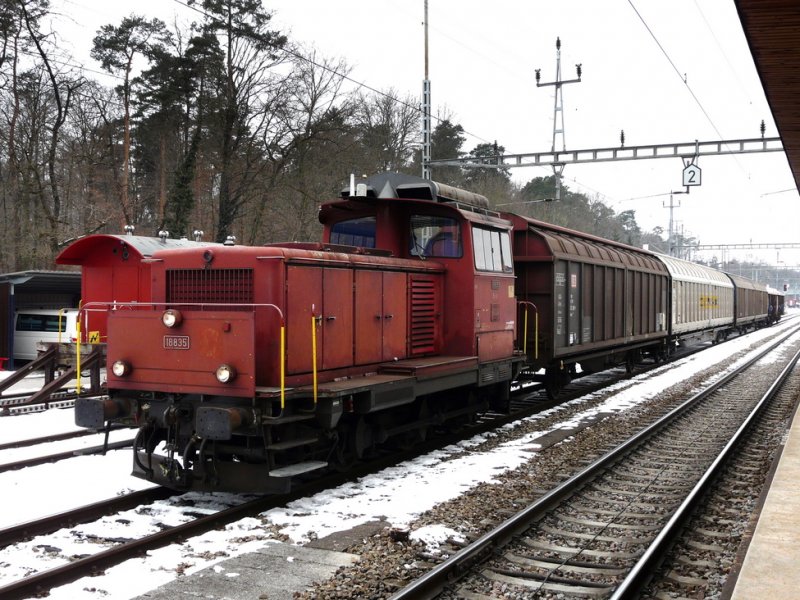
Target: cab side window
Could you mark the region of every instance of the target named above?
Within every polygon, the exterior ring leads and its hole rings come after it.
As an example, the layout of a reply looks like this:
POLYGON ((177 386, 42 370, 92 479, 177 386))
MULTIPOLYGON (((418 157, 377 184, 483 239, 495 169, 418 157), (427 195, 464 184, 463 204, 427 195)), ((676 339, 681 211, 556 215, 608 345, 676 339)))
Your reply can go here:
POLYGON ((376 240, 376 222, 375 217, 366 217, 343 221, 336 223, 332 226, 330 236, 330 243, 344 245, 369 248, 375 248, 376 240))
POLYGON ((487 229, 474 226, 472 232, 475 266, 477 270, 507 273, 513 272, 513 262, 511 252, 509 232, 487 229))
POLYGON ((453 218, 424 215, 412 215, 411 224, 410 254, 415 256, 430 257, 460 258, 463 254, 459 223, 453 218))

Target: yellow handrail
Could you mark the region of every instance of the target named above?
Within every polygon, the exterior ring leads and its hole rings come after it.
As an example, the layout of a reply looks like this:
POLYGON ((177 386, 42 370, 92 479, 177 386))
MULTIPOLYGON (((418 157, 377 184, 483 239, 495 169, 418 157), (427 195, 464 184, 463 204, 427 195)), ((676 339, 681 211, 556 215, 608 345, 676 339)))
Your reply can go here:
POLYGON ((534 346, 534 360, 538 360, 538 309, 534 303, 527 301, 518 301, 518 304, 525 305, 523 321, 523 353, 527 355, 527 342, 528 320, 528 307, 531 306, 535 312, 534 323, 534 335, 535 339, 534 346))
POLYGON ((283 411, 285 407, 285 324, 283 320, 281 320, 280 335, 280 387, 281 409, 283 411))
POLYGON ((317 400, 317 387, 318 383, 317 378, 317 353, 316 346, 317 348, 316 335, 316 318, 312 307, 312 316, 311 320, 312 328, 312 361, 313 383, 313 395, 314 403, 316 406, 317 400))
POLYGON ((82 390, 81 383, 81 334, 80 319, 76 319, 76 392, 79 396, 82 390))

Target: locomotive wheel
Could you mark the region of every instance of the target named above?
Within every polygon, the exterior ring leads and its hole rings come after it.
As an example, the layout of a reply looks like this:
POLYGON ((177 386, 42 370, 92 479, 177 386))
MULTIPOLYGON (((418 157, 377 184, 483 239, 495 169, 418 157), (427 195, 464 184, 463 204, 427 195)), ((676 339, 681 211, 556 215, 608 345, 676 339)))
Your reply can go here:
POLYGON ((510 385, 507 383, 499 383, 491 386, 489 388, 486 392, 491 409, 499 413, 508 414, 510 409, 510 385))
POLYGON ((357 460, 354 444, 354 440, 350 431, 346 429, 339 430, 339 436, 336 441, 334 458, 335 458, 334 466, 338 470, 345 471, 351 467, 357 460))
POLYGON ((430 417, 430 412, 427 400, 425 399, 421 399, 419 409, 417 413, 417 418, 419 422, 419 426, 416 432, 417 441, 421 442, 427 440, 428 428, 429 426, 427 421, 430 417))
POLYGON ((338 431, 338 439, 336 443, 335 451, 336 467, 344 471, 360 459, 361 459, 373 443, 370 429, 363 416, 355 420, 341 425, 338 431))

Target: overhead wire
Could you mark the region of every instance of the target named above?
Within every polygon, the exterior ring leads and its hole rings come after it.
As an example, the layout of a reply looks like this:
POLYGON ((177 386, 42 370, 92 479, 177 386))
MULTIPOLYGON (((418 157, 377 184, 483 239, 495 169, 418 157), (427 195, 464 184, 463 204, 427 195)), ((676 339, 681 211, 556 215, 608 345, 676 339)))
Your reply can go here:
MULTIPOLYGON (((689 84, 685 74, 681 73, 668 53, 635 5, 632 0, 627 1, 666 59, 669 63, 676 74, 683 83, 685 87, 719 138, 720 140, 724 139, 716 124, 706 109, 689 84)), ((740 170, 744 175, 746 173, 738 158, 734 154, 733 158, 737 164, 740 170)))
MULTIPOLYGON (((289 47, 285 47, 280 50, 295 58, 306 62, 316 67, 326 71, 340 78, 356 85, 358 89, 365 89, 377 95, 388 99, 410 109, 421 113, 422 109, 419 105, 415 105, 393 96, 370 85, 354 78, 333 68, 318 62, 304 55, 289 47)), ((194 6, 190 5, 183 0, 173 0, 175 3, 190 9, 206 17, 212 17, 208 13, 194 6)), ((492 143, 492 142, 474 133, 464 130, 464 133, 472 137, 485 143, 492 143)), ((431 119, 440 123, 446 121, 431 114, 431 119)))
MULTIPOLYGON (((405 107, 418 112, 422 112, 421 106, 412 104, 354 78, 331 67, 314 60, 289 47, 284 47, 281 51, 295 58, 306 62, 354 84, 359 89, 365 89, 377 95, 391 100, 405 107)), ((123 81, 124 77, 109 72, 92 70, 82 65, 58 59, 49 59, 53 63, 100 75, 109 76, 123 81)), ((212 17, 208 13, 182 0, 172 0, 177 4, 206 17, 212 17)), ((493 142, 479 135, 463 129, 463 133, 482 142, 491 144, 493 142)), ((431 114, 431 119, 440 123, 446 120, 431 114)), ((27 51, 20 51, 21 54, 27 54, 33 57, 38 57, 38 54, 27 51)))

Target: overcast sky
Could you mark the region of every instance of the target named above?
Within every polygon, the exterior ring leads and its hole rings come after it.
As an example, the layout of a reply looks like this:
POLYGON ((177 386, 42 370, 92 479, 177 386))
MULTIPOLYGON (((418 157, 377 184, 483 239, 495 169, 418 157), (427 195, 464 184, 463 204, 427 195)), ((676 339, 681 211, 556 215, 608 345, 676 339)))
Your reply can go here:
MULTIPOLYGON (((495 140, 510 153, 549 152, 553 143, 554 87, 536 87, 534 71, 541 68, 542 83, 556 79, 556 37, 561 39, 562 79, 575 79, 575 64, 582 64, 582 82, 563 86, 566 150, 617 147, 624 129, 626 146, 757 138, 761 121, 765 120, 767 137, 778 136, 732 0, 561 0, 555 3, 532 0, 429 0, 430 74, 434 114, 447 114, 468 132, 465 150, 495 140)), ((352 67, 351 77, 371 87, 419 97, 423 78, 423 0, 264 0, 264 5, 274 12, 274 25, 325 56, 344 58, 352 67)), ((799 242, 800 199, 783 152, 700 158, 703 185, 675 198, 674 224, 704 244, 799 242)), ((599 197, 616 211, 634 210, 642 228, 669 227, 669 192, 683 190, 680 158, 566 166, 563 175, 569 189, 599 197)), ((197 16, 175 0, 52 0, 53 8, 69 15, 55 25, 76 58, 97 71, 99 67, 87 56, 92 37, 100 24, 115 23, 132 12, 173 22, 176 14, 183 23, 197 16)), ((770 250, 738 253, 773 264, 800 265, 800 252, 770 250)), ((530 167, 513 170, 515 181, 553 174, 550 168, 530 167)))

